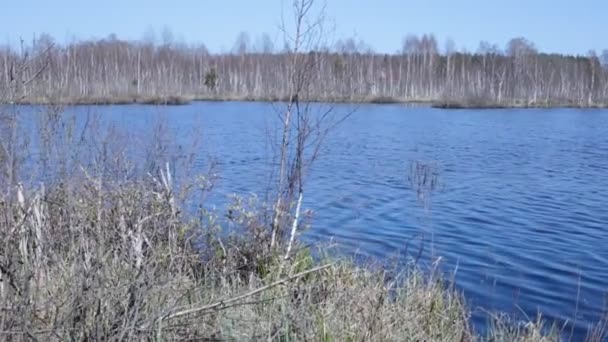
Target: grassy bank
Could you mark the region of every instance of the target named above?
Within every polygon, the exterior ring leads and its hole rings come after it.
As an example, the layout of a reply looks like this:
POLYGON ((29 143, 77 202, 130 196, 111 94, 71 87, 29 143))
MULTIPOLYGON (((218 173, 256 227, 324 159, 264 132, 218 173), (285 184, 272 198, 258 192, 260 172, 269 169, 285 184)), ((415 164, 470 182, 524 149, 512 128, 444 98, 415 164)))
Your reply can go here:
POLYGON ((50 98, 46 97, 36 98, 25 98, 13 102, 22 105, 125 105, 140 104, 163 105, 185 105, 191 103, 194 98, 192 97, 178 96, 148 96, 144 97, 130 96, 114 96, 110 97, 84 97, 72 98, 68 97, 50 98))
POLYGON ((3 243, 0 262, 2 278, 0 333, 12 340, 182 340, 186 339, 241 340, 264 339, 280 341, 471 341, 475 340, 528 341, 557 341, 557 331, 543 331, 541 321, 517 327, 501 323, 487 336, 475 336, 468 321, 469 314, 460 295, 433 273, 422 273, 413 266, 398 273, 367 268, 344 261, 311 258, 307 249, 300 247, 294 257, 285 260, 269 247, 257 214, 240 205, 232 206, 232 221, 243 234, 223 234, 210 213, 190 217, 180 213, 169 181, 104 185, 97 179, 91 177, 77 187, 70 185, 34 190, 19 188, 0 201, 0 231, 3 243))
MULTIPOLYGON (((301 99, 309 102, 358 104, 405 104, 428 105, 435 108, 444 109, 488 109, 529 108, 608 108, 608 103, 578 103, 566 101, 562 102, 548 101, 539 101, 533 102, 522 100, 503 102, 490 101, 485 99, 469 100, 464 99, 460 100, 431 99, 421 98, 406 98, 383 96, 368 96, 364 97, 318 97, 301 99)), ((186 105, 196 101, 222 102, 233 101, 258 102, 288 102, 289 98, 281 97, 227 95, 218 96, 197 95, 173 95, 169 96, 141 96, 86 97, 72 98, 68 97, 54 98, 25 98, 15 102, 24 105, 126 105, 139 104, 162 105, 186 105)))
MULTIPOLYGON (((223 229, 213 213, 201 212, 192 216, 182 214, 167 176, 164 181, 145 183, 102 184, 99 179, 91 178, 76 186, 72 184, 29 191, 20 187, 0 201, 0 232, 3 243, 0 262, 2 278, 0 333, 10 340, 195 340, 360 341, 559 341, 559 331, 539 321, 516 325, 502 318, 495 320, 487 336, 476 335, 469 324, 469 312, 460 294, 433 271, 423 272, 414 266, 399 271, 365 267, 344 260, 312 258, 308 248, 300 246, 288 261, 276 254, 282 247, 268 248, 267 234, 260 214, 237 200, 230 210, 232 233, 223 229)), ((599 334, 592 341, 601 341, 604 336, 599 334)))
POLYGON ((522 109, 531 108, 591 108, 608 108, 608 103, 587 103, 589 102, 578 103, 570 101, 536 101, 516 100, 505 102, 500 102, 483 99, 476 99, 444 100, 432 101, 432 107, 443 109, 495 109, 518 108, 522 109))
MULTIPOLYGON (((253 102, 288 102, 290 98, 275 96, 270 97, 264 96, 220 95, 222 96, 194 95, 172 95, 170 96, 121 96, 99 97, 61 97, 53 98, 45 97, 35 98, 29 97, 13 102, 22 105, 122 105, 142 104, 163 105, 185 105, 197 101, 220 102, 236 101, 253 102)), ((422 99, 404 99, 393 97, 383 97, 333 97, 303 98, 301 101, 325 103, 351 103, 388 104, 429 104, 434 103, 430 100, 422 99)))

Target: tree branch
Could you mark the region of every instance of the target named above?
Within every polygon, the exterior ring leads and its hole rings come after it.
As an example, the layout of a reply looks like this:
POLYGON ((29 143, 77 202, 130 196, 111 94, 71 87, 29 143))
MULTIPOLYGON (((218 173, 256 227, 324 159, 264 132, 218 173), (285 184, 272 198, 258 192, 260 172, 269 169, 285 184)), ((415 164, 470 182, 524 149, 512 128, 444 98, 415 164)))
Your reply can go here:
MULTIPOLYGON (((198 307, 175 312, 171 314, 168 314, 158 319, 156 323, 161 321, 168 320, 196 313, 199 313, 216 309, 238 301, 265 291, 272 288, 302 277, 306 275, 320 271, 331 266, 333 264, 327 264, 305 271, 296 274, 276 281, 268 285, 259 288, 225 300, 220 301, 210 304, 198 307)), ((140 327, 140 330, 145 330, 149 327, 146 325, 140 327)))

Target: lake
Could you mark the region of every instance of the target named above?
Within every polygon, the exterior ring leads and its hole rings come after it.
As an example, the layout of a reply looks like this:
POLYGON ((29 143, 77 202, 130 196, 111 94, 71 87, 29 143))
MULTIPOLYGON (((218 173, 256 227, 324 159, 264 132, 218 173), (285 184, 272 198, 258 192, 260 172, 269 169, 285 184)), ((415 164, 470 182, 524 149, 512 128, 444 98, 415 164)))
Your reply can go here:
MULTIPOLYGON (((351 117, 335 129, 326 141, 322 152, 307 179, 303 207, 314 211, 313 227, 303 235, 305 240, 327 242, 333 239, 344 253, 385 260, 398 255, 414 258, 420 253, 421 264, 432 256, 441 257, 441 267, 464 293, 473 312, 475 325, 483 328, 485 321, 483 310, 501 310, 521 318, 541 312, 545 317, 569 323, 566 329, 581 337, 589 323, 599 320, 605 311, 608 295, 608 110, 548 109, 446 110, 398 105, 334 105, 337 114, 355 109, 351 117), (439 186, 421 202, 410 180, 412 165, 430 165, 438 173, 439 186)), ((98 113, 103 120, 129 132, 124 137, 127 144, 144 144, 156 122, 163 119, 180 149, 188 149, 194 137, 200 138, 193 167, 201 172, 207 170, 210 160, 216 160, 220 181, 206 205, 223 206, 230 194, 263 194, 267 188, 273 156, 270 142, 277 125, 277 107, 265 103, 209 102, 174 107, 126 106, 72 107, 81 122, 87 113, 98 113)))

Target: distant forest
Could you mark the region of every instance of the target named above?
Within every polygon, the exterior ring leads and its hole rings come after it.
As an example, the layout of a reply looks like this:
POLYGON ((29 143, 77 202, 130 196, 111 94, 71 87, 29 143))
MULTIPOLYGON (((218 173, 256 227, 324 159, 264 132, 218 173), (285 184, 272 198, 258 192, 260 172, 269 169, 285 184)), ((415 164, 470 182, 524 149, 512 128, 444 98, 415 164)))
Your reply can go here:
MULTIPOLYGON (((398 53, 380 54, 353 39, 340 41, 331 48, 327 47, 305 52, 309 61, 311 86, 301 95, 315 101, 428 102, 444 106, 490 107, 495 106, 568 106, 585 107, 606 106, 608 102, 608 51, 598 56, 594 51, 583 56, 540 53, 531 42, 523 38, 513 38, 503 50, 483 41, 476 52, 457 52, 450 41, 442 50, 433 35, 406 36, 398 53)), ((277 100, 286 98, 290 49, 276 50, 267 35, 256 44, 251 44, 246 34, 241 34, 230 53, 211 53, 203 46, 189 46, 168 40, 161 43, 121 40, 112 35, 105 39, 59 44, 49 35, 43 35, 18 47, 0 47, 0 91, 5 93, 4 99, 25 103, 114 103, 173 98, 189 100, 201 99, 214 100, 242 99, 247 100, 277 100)))

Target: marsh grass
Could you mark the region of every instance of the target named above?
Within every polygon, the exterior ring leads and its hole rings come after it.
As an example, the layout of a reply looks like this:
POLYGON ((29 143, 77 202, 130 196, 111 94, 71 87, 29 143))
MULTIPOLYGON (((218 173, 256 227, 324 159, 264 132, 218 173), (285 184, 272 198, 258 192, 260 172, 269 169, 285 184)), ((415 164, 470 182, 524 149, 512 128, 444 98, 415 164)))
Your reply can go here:
POLYGON ((226 242, 222 250, 210 255, 197 250, 193 241, 208 229, 195 220, 188 220, 176 212, 168 183, 148 187, 140 184, 123 184, 111 189, 104 189, 92 178, 76 190, 61 188, 33 191, 17 188, 15 201, 3 201, 0 207, 3 245, 1 257, 2 283, 0 302, 2 308, 1 333, 12 340, 63 340, 154 339, 171 340, 209 338, 247 340, 251 339, 340 341, 345 340, 400 340, 407 335, 412 340, 434 340, 453 341, 471 337, 464 306, 456 292, 447 292, 440 281, 432 281, 414 269, 393 280, 388 280, 385 272, 367 270, 343 261, 320 265, 303 249, 279 269, 282 258, 275 258, 253 240, 246 246, 226 242), (269 288, 236 300, 232 299, 265 286, 269 288), (293 275, 316 269, 320 270, 293 279, 293 275), (193 314, 178 314, 192 309, 193 314))

